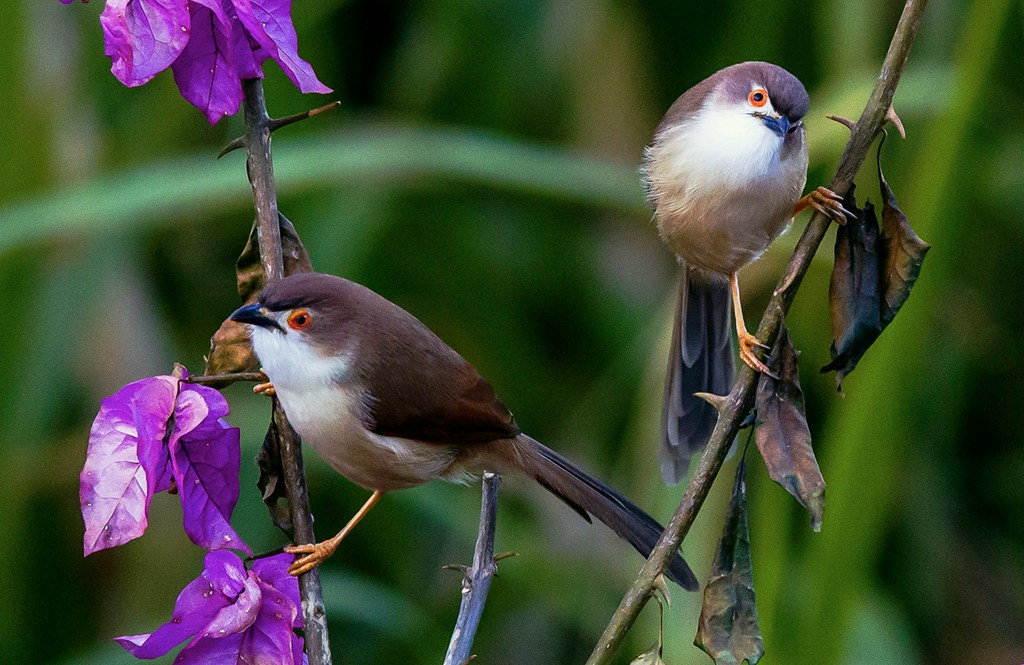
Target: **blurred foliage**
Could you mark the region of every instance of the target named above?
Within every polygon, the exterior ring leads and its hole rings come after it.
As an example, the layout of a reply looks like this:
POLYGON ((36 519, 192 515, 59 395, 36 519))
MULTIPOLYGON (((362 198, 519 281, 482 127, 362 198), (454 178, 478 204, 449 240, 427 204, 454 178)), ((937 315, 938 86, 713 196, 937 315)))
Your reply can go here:
MULTIPOLYGON (((587 465, 666 520, 682 491, 660 483, 654 451, 674 279, 672 258, 659 244, 638 184, 636 165, 661 113, 679 93, 719 67, 749 58, 775 61, 802 78, 812 95, 810 184, 826 183, 848 133, 823 114, 856 115, 872 85, 902 3, 892 0, 692 3, 663 0, 406 0, 323 0, 295 4, 301 51, 342 102, 341 110, 283 131, 274 138, 281 207, 298 227, 318 269, 361 281, 416 314, 489 376, 526 431, 587 465)), ((896 101, 910 138, 888 143, 883 158, 889 181, 916 230, 934 246, 913 296, 836 396, 832 377, 815 374, 830 359, 827 299, 831 238, 816 260, 788 322, 803 365, 808 417, 828 491, 823 531, 811 533, 802 508, 752 459, 749 472, 751 558, 768 663, 866 665, 877 663, 987 664, 1024 661, 1024 439, 1020 431, 1022 358, 1014 342, 1024 323, 1018 284, 1024 282, 1024 129, 1012 116, 1024 101, 1018 80, 1023 49, 1021 4, 1003 0, 932 0, 896 101)), ((211 334, 237 303, 232 269, 253 217, 240 153, 215 161, 218 148, 242 132, 237 117, 212 128, 179 98, 168 73, 139 89, 125 90, 108 74, 97 17, 103 3, 64 6, 54 0, 13 0, 0 27, 5 49, 0 84, 8 120, 0 125, 0 291, 7 314, 0 345, 0 469, 1 661, 75 664, 132 662, 107 638, 149 630, 166 620, 178 590, 197 573, 202 555, 182 534, 176 500, 155 500, 148 534, 127 546, 82 559, 77 485, 88 429, 101 397, 140 376, 167 372, 175 359, 199 369, 211 334)), ((438 483, 388 496, 323 570, 336 663, 439 662, 458 608, 460 579, 440 566, 471 558, 479 491, 438 483)), ((502 492, 497 547, 523 554, 502 564, 477 639, 480 663, 582 663, 641 561, 606 530, 589 526, 537 488, 509 480, 502 492)), ((310 454, 307 463, 319 532, 334 533, 366 497, 310 454)), ((698 576, 706 580, 727 507, 732 461, 683 547, 698 576)), ((665 617, 665 663, 707 663, 693 645, 700 595, 676 591, 665 617)), ((255 491, 256 465, 245 465, 235 526, 258 551, 282 544, 255 491)), ((791 232, 743 275, 748 317, 756 320, 798 235, 791 232)), ((248 459, 258 450, 269 416, 266 402, 237 386, 227 391, 248 459)), ((281 116, 325 103, 298 95, 280 72, 268 67, 267 98, 281 116)), ((657 633, 657 611, 647 610, 621 662, 648 648, 657 633)), ((872 164, 859 178, 861 196, 878 197, 872 164)))

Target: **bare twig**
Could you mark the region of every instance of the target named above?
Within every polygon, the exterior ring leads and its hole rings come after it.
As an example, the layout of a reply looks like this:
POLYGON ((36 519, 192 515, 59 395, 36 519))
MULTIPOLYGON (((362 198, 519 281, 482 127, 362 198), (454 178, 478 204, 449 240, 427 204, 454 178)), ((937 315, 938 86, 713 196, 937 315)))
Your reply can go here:
MULTIPOLYGON (((745 416, 752 406, 758 376, 743 364, 730 394, 721 403, 716 427, 674 515, 635 581, 622 600, 588 660, 587 665, 605 665, 610 662, 628 631, 651 596, 657 577, 662 574, 688 532, 707 495, 745 416)), ((848 192, 870 146, 881 130, 928 0, 907 0, 874 89, 859 120, 852 129, 852 134, 830 184, 830 189, 844 195, 848 192)), ((789 308, 816 251, 825 235, 830 221, 821 213, 816 211, 806 228, 790 260, 787 270, 767 308, 756 334, 757 338, 770 343, 778 332, 781 320, 789 308)))
MULTIPOLYGON (((257 234, 265 278, 269 282, 284 277, 281 239, 271 153, 270 120, 267 113, 261 81, 256 78, 243 81, 248 176, 252 187, 257 217, 257 234)), ((275 396, 273 400, 273 417, 276 424, 287 498, 296 544, 315 543, 299 438, 288 422, 283 410, 275 396)), ((328 665, 332 662, 318 569, 313 569, 299 577, 300 592, 305 623, 305 649, 311 665, 328 665)))
MULTIPOLYGON (((341 101, 336 101, 318 108, 278 119, 270 119, 268 126, 271 133, 281 128, 315 116, 327 111, 337 108, 341 105, 341 101)), ((243 135, 234 139, 223 148, 217 157, 218 159, 235 150, 245 147, 247 136, 243 135)))
POLYGON ((494 554, 494 545, 498 491, 500 483, 500 476, 490 471, 483 473, 480 522, 472 566, 465 570, 459 614, 444 661, 444 665, 462 665, 472 659, 470 653, 474 637, 481 618, 492 578, 497 570, 494 554))
POLYGON ((209 384, 218 384, 224 382, 230 383, 239 382, 254 382, 258 383, 267 381, 266 375, 260 372, 239 372, 235 373, 229 373, 195 376, 191 376, 183 380, 187 383, 204 385, 209 384))

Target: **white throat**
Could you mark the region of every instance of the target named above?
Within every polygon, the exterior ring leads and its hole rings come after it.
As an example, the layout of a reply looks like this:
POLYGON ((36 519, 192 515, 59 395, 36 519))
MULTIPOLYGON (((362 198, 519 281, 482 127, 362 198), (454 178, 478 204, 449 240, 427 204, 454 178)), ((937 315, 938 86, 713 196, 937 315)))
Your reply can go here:
POLYGON ((782 155, 784 139, 767 127, 760 119, 733 105, 722 104, 711 98, 695 116, 676 126, 666 129, 658 138, 658 145, 648 149, 648 176, 653 184, 686 182, 691 187, 702 189, 707 187, 724 188, 742 187, 773 176, 778 169, 782 155))

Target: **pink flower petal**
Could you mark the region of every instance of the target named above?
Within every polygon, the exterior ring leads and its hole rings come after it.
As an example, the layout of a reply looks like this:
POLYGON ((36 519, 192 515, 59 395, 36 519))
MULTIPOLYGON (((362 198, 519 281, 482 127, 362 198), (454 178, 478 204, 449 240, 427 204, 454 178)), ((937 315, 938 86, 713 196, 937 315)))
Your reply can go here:
POLYGON ((130 87, 143 85, 172 64, 181 54, 189 40, 190 16, 186 0, 108 0, 100 18, 104 34, 105 52, 112 60, 112 72, 119 81, 130 87))
POLYGON ((127 542, 142 535, 147 527, 149 503, 167 463, 167 454, 163 442, 178 388, 178 381, 173 377, 160 375, 129 384, 110 397, 104 399, 91 429, 86 461, 80 476, 80 503, 85 526, 84 555, 127 542))
POLYGON ((239 496, 240 445, 238 429, 230 426, 222 419, 229 411, 226 401, 219 392, 209 387, 186 384, 178 396, 175 408, 175 430, 170 439, 170 453, 171 465, 183 508, 184 528, 190 539, 198 545, 207 549, 232 548, 252 552, 230 525, 230 518, 239 496))
POLYGON ((265 49, 297 87, 304 93, 330 93, 331 89, 322 84, 317 78, 310 64, 298 56, 298 48, 297 37, 291 17, 292 0, 232 0, 237 11, 237 15, 252 39, 265 49))
POLYGON ((172 66, 175 81, 183 97, 205 114, 210 124, 216 124, 222 117, 232 115, 238 111, 243 97, 239 75, 235 68, 233 23, 224 13, 219 0, 195 0, 190 4, 191 22, 191 37, 187 45, 172 66))

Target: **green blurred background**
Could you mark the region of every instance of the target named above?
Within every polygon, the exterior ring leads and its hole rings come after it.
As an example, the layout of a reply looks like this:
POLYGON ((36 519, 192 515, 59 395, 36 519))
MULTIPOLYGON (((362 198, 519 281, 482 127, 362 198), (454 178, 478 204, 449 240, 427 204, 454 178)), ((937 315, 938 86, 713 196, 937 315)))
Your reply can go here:
MULTIPOLYGON (((662 487, 655 452, 673 286, 673 260, 659 243, 638 183, 636 165, 660 115, 681 92, 721 66, 748 59, 773 60, 803 79, 811 94, 809 184, 827 183, 848 133, 823 114, 858 116, 902 8, 895 0, 836 0, 679 2, 668 0, 326 0, 295 4, 301 52, 336 93, 328 98, 300 96, 272 64, 266 68, 270 111, 283 116, 339 98, 342 109, 274 135, 281 209, 294 220, 319 270, 361 281, 420 317, 487 375, 527 431, 596 471, 665 521, 683 490, 662 487)), ((813 535, 801 507, 769 480, 754 453, 749 480, 754 571, 768 664, 1014 664, 1024 661, 1024 443, 1020 429, 1024 261, 1024 150, 1021 4, 1003 0, 932 0, 896 99, 909 139, 886 144, 887 177, 919 234, 934 245, 912 298, 837 396, 832 376, 816 373, 828 359, 827 287, 832 255, 829 235, 788 319, 801 356, 811 427, 828 490, 824 529, 813 535)), ((242 131, 237 117, 213 127, 178 97, 169 72, 140 89, 126 90, 109 74, 98 22, 102 1, 64 6, 53 0, 13 0, 0 23, 0 88, 7 120, 0 124, 0 377, 0 646, 2 663, 131 663, 109 637, 149 631, 168 618, 177 592, 199 572, 202 553, 182 535, 176 498, 154 499, 149 533, 124 547, 82 559, 77 487, 89 426, 101 398, 130 380, 167 371, 176 359, 198 371, 213 331, 237 304, 232 271, 253 217, 241 152, 215 161, 217 149, 242 131)), ((388 496, 322 570, 336 663, 440 663, 457 610, 461 578, 440 566, 470 561, 480 490, 437 483, 388 496)), ((502 563, 476 643, 480 664, 582 663, 642 562, 629 548, 528 483, 506 479, 496 546, 522 555, 502 563)), ((366 497, 310 453, 307 464, 319 535, 334 533, 366 497)), ((683 547, 691 564, 706 579, 736 461, 731 460, 683 547)), ((710 662, 692 643, 700 597, 676 589, 665 619, 667 664, 710 662)), ((795 230, 742 275, 748 320, 755 324, 797 238, 795 230)), ((246 462, 234 525, 257 551, 282 544, 254 490, 255 466, 246 462)), ((268 420, 268 403, 239 385, 227 391, 247 462, 256 453, 268 420)), ((621 655, 623 664, 657 639, 657 611, 649 607, 621 655)), ((877 176, 866 167, 857 193, 877 199, 877 176)))

